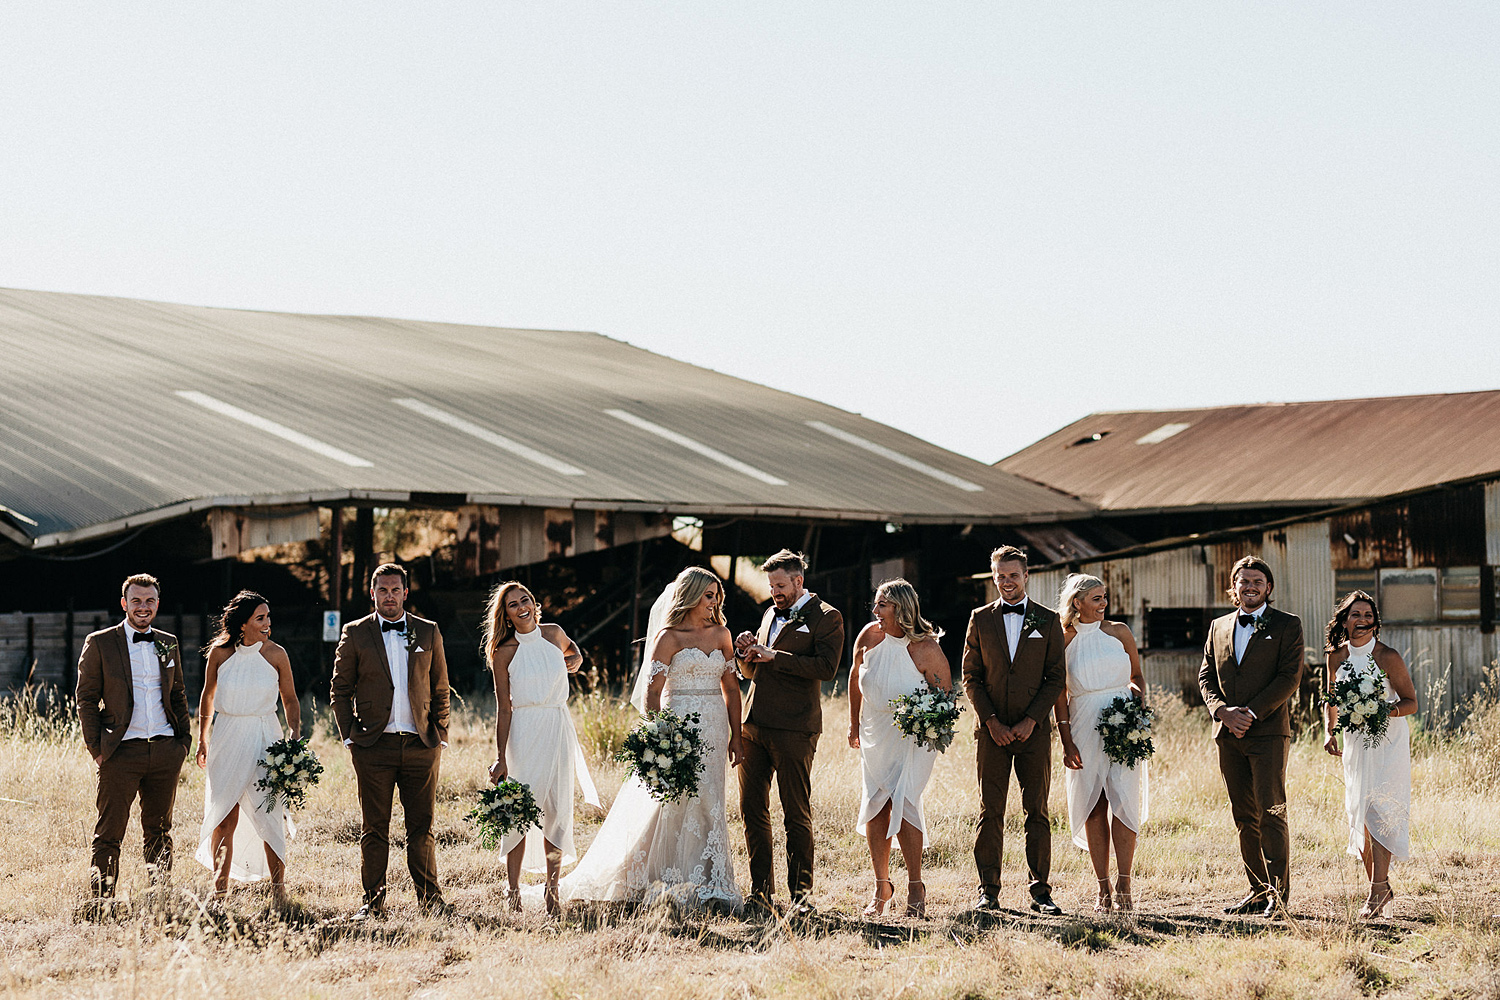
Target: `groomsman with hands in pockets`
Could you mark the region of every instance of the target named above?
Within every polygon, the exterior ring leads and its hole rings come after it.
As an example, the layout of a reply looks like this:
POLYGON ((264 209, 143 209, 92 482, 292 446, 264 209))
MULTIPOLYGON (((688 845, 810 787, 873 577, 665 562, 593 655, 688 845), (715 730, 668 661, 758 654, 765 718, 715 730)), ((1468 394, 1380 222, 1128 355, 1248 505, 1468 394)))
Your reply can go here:
POLYGON ((341 738, 351 751, 362 815, 361 837, 363 904, 355 915, 358 920, 384 914, 392 805, 397 788, 400 792, 405 819, 408 865, 420 906, 441 916, 452 912, 439 887, 432 830, 441 749, 447 746, 450 692, 442 637, 436 623, 414 616, 403 607, 408 594, 406 569, 391 562, 377 567, 372 575, 370 593, 377 612, 345 626, 336 650, 331 689, 332 707, 341 738))
POLYGON ((87 636, 77 665, 76 706, 84 741, 98 769, 97 820, 92 841, 91 890, 96 897, 114 896, 122 844, 134 800, 140 798, 145 861, 156 878, 164 878, 171 872, 173 846, 171 830, 180 771, 191 743, 191 721, 186 699, 178 638, 153 627, 160 603, 160 583, 148 574, 133 574, 123 581, 121 603, 126 619, 118 625, 87 636))
POLYGON ((977 767, 981 806, 974 850, 980 885, 975 911, 998 910, 1006 803, 1011 770, 1015 772, 1022 799, 1031 910, 1050 915, 1061 914, 1050 893, 1051 830, 1048 807, 1051 773, 1051 710, 1066 684, 1065 647, 1059 615, 1031 600, 1025 591, 1028 573, 1026 553, 1012 546, 1004 546, 991 553, 992 576, 1000 599, 973 611, 966 634, 962 665, 964 687, 977 713, 977 767))

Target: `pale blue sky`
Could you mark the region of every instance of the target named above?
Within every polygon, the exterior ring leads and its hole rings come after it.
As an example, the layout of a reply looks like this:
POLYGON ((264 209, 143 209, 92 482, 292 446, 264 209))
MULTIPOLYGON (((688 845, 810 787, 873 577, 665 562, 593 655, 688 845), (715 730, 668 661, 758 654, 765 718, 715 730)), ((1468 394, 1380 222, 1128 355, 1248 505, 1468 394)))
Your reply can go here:
POLYGON ((0 27, 0 285, 265 309, 390 315, 488 324, 596 330, 653 350, 855 410, 989 462, 1092 410, 1496 388, 1500 271, 1500 4, 799 3, 6 4, 0 27))

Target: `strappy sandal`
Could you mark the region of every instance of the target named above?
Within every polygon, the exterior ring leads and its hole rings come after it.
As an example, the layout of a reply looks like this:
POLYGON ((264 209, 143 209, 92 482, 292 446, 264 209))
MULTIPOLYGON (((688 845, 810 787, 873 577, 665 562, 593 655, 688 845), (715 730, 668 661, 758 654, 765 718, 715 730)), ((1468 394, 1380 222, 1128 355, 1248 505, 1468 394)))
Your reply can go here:
POLYGON ((544 903, 547 914, 551 916, 560 916, 562 912, 559 897, 559 891, 557 883, 553 882, 547 885, 544 890, 544 903))
POLYGON ((1133 912, 1133 902, 1131 888, 1127 887, 1122 888, 1122 883, 1128 884, 1132 882, 1132 876, 1117 876, 1115 886, 1114 903, 1117 910, 1125 912, 1133 912))
POLYGON ((1380 917, 1386 907, 1392 903, 1395 897, 1388 880, 1371 883, 1371 893, 1357 915, 1362 919, 1372 919, 1380 917), (1376 886, 1385 886, 1383 897, 1376 893, 1376 886))
POLYGON ((908 881, 908 900, 905 912, 906 917, 921 918, 926 918, 926 889, 925 884, 922 880, 908 881), (913 898, 912 891, 913 887, 921 887, 921 898, 913 898))
POLYGON ((887 905, 894 896, 894 885, 891 880, 876 878, 876 889, 870 901, 864 909, 863 916, 868 917, 883 916, 887 905), (891 887, 891 893, 883 899, 878 895, 879 887, 882 883, 891 887))
POLYGON ((518 913, 522 910, 521 896, 519 888, 510 888, 507 895, 508 907, 511 912, 518 913))
POLYGON ((1107 877, 1097 879, 1099 886, 1099 892, 1093 908, 1094 913, 1102 914, 1112 912, 1112 903, 1110 881, 1107 877))

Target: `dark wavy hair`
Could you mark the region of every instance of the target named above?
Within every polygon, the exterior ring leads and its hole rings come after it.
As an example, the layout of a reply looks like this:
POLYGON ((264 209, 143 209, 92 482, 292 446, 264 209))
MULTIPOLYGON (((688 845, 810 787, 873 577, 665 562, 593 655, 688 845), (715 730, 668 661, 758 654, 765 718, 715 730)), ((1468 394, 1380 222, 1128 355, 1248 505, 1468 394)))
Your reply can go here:
POLYGON ((229 601, 215 621, 215 634, 204 650, 205 655, 211 649, 222 647, 234 648, 240 643, 242 627, 254 616, 256 609, 263 605, 269 606, 269 601, 259 593, 243 589, 229 601))
POLYGON ((1325 652, 1333 652, 1350 639, 1347 629, 1347 620, 1353 605, 1360 602, 1369 603, 1374 616, 1375 624, 1374 636, 1378 636, 1381 623, 1380 613, 1375 599, 1369 594, 1361 590, 1353 590, 1337 606, 1333 616, 1327 624, 1325 632, 1325 652))
POLYGON ((1243 570, 1252 570, 1261 572, 1267 579, 1267 590, 1265 602, 1268 606, 1273 603, 1275 580, 1270 566, 1260 557, 1253 555, 1246 555, 1235 562, 1231 568, 1229 576, 1230 587, 1226 592, 1232 605, 1238 607, 1238 601, 1234 593, 1233 586, 1235 577, 1243 570))

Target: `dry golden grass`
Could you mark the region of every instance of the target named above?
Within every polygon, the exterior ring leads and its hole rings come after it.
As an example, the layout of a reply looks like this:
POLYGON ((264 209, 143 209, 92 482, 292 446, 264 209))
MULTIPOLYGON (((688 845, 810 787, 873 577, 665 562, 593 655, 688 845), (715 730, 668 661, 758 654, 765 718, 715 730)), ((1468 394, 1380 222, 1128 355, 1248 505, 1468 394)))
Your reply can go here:
MULTIPOLYGON (((1041 997, 1500 997, 1500 932, 1489 918, 1500 909, 1500 819, 1495 706, 1476 715, 1477 725, 1450 739, 1419 738, 1414 773, 1413 861, 1395 866, 1396 918, 1367 928, 1352 918, 1364 891, 1359 863, 1345 854, 1340 766, 1309 739, 1296 744, 1290 771, 1294 849, 1294 919, 1283 924, 1223 920, 1219 908, 1243 891, 1233 831, 1202 714, 1166 707, 1152 777, 1152 815, 1138 857, 1135 918, 1093 919, 1091 870, 1055 819, 1054 885, 1068 916, 1050 920, 1025 913, 1019 819, 1008 822, 1004 915, 979 921, 967 912, 974 885, 970 836, 976 812, 972 739, 964 734, 940 761, 927 797, 933 846, 926 855, 931 917, 867 923, 857 917, 871 886, 864 841, 853 830, 858 784, 858 757, 843 744, 847 702, 827 703, 827 726, 815 775, 818 858, 815 919, 796 925, 683 916, 660 910, 633 914, 574 912, 561 922, 503 912, 501 859, 476 847, 462 817, 493 753, 490 719, 470 713, 457 720, 444 762, 437 823, 441 877, 462 917, 442 922, 416 912, 397 831, 390 918, 358 926, 343 919, 358 904, 358 809, 348 757, 320 718, 313 743, 329 768, 300 822, 289 864, 293 903, 278 912, 260 887, 238 887, 222 915, 202 908, 209 873, 194 860, 204 787, 201 771, 185 770, 177 806, 178 866, 172 892, 149 893, 141 865, 138 823, 133 818, 122 866, 122 894, 132 902, 108 919, 83 919, 95 774, 73 726, 12 709, 0 715, 0 938, 8 996, 433 997, 502 996, 575 997, 1041 997)), ((600 758, 630 720, 629 712, 605 701, 576 708, 606 803, 621 784, 620 769, 600 758)), ((580 805, 579 846, 594 836, 599 817, 580 805)), ((743 844, 736 843, 736 870, 745 878, 743 844)), ((1052 805, 1062 810, 1060 771, 1052 805)))

